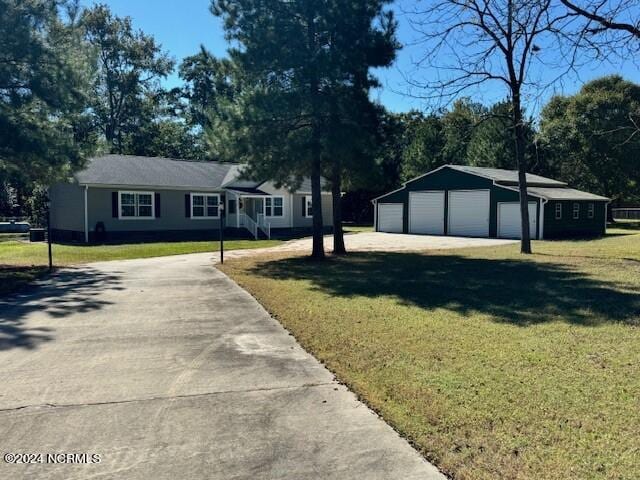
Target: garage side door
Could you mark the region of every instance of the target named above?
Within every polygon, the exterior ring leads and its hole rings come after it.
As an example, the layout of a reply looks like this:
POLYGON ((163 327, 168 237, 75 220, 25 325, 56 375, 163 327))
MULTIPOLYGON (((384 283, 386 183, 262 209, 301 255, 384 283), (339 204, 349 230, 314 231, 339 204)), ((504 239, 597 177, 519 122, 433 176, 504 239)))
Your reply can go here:
MULTIPOLYGON (((498 237, 503 238, 521 239, 521 225, 520 206, 519 202, 509 202, 507 203, 498 203, 498 237)), ((537 215, 535 202, 530 202, 528 206, 529 208, 529 221, 531 238, 536 238, 537 215)))
POLYGON ((443 235, 444 233, 444 221, 445 191, 431 191, 429 192, 410 192, 409 197, 409 233, 443 235))
POLYGON ((382 232, 399 233, 403 233, 403 204, 378 204, 378 230, 382 232))
POLYGON ((489 237, 490 206, 490 190, 459 190, 459 191, 449 191, 449 225, 448 234, 454 236, 489 237))

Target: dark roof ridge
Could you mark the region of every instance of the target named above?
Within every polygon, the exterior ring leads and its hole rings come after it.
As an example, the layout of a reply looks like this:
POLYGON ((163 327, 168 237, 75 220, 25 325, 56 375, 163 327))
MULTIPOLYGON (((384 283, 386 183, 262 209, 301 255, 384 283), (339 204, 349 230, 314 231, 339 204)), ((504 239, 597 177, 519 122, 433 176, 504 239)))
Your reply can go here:
POLYGON ((227 165, 240 166, 244 163, 236 162, 231 162, 215 160, 186 159, 170 157, 158 156, 137 155, 133 154, 129 154, 107 153, 108 154, 97 155, 90 157, 89 160, 91 160, 109 156, 122 157, 138 158, 151 159, 157 159, 180 162, 200 163, 209 164, 213 163, 223 165, 227 165))

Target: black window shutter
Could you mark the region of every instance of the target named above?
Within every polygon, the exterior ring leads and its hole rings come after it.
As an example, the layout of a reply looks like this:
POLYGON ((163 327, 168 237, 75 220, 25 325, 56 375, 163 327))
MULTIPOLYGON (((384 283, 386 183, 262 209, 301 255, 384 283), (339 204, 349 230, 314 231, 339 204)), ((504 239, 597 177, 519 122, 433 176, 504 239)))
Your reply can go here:
POLYGON ((306 205, 306 196, 303 196, 302 199, 302 216, 305 217, 307 216, 306 205))
POLYGON ((112 217, 114 218, 118 218, 119 216, 119 205, 118 192, 112 192, 112 217))
POLYGON ((189 218, 192 216, 191 215, 190 194, 185 194, 185 217, 189 218))
POLYGON ((160 218, 161 216, 161 200, 160 195, 159 193, 155 193, 154 197, 155 214, 155 218, 160 218))

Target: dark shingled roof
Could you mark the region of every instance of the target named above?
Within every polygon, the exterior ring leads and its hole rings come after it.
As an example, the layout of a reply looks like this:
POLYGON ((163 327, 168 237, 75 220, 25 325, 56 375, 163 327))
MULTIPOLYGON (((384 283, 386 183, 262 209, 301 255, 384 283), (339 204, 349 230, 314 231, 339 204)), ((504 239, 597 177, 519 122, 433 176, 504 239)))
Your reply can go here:
POLYGON ((231 186, 227 187, 228 190, 236 192, 242 195, 242 194, 246 195, 263 196, 270 196, 270 194, 263 191, 257 188, 238 187, 234 186, 231 186))
MULTIPOLYGON (((464 172, 485 177, 500 183, 518 185, 518 171, 493 168, 480 167, 457 165, 448 165, 449 168, 464 172)), ((567 184, 563 182, 532 174, 528 173, 526 175, 528 185, 547 186, 566 186, 567 184)))
MULTIPOLYGON (((567 183, 533 174, 527 173, 527 189, 529 194, 549 200, 579 200, 602 201, 608 201, 611 200, 605 197, 574 189, 568 187, 567 183)), ((403 189, 407 184, 431 174, 443 168, 447 168, 466 173, 483 177, 492 180, 498 185, 508 189, 517 191, 519 184, 517 170, 506 170, 502 169, 448 164, 425 174, 414 178, 404 183, 402 188, 387 193, 375 198, 374 201, 381 199, 403 189)))
POLYGON ((212 162, 188 161, 157 157, 148 157, 125 155, 106 155, 90 159, 86 168, 76 174, 75 178, 80 184, 126 186, 142 186, 176 188, 187 188, 211 190, 220 188, 238 178, 240 168, 239 164, 212 162))
POLYGON ((533 187, 528 187, 528 193, 550 200, 580 200, 603 201, 609 201, 609 198, 586 192, 570 188, 555 188, 533 187))

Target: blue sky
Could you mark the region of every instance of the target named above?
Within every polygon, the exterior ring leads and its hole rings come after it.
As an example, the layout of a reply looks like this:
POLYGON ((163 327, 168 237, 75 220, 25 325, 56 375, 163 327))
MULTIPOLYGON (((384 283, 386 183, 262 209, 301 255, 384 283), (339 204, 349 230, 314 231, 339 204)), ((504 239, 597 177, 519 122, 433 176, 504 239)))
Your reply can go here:
MULTIPOLYGON (((213 16, 209 11, 210 0, 102 0, 118 15, 132 17, 134 26, 154 36, 178 63, 181 59, 198 51, 201 43, 217 56, 223 56, 227 48, 220 20, 213 16)), ((377 72, 383 87, 373 95, 392 111, 406 111, 413 108, 427 110, 439 106, 405 94, 409 90, 404 80, 406 75, 413 75, 413 61, 420 56, 420 45, 411 45, 416 35, 403 14, 399 13, 399 39, 406 46, 400 51, 395 65, 390 68, 377 72)), ((640 82, 640 67, 630 63, 626 65, 601 65, 597 67, 589 65, 579 71, 579 77, 569 78, 556 87, 557 91, 570 94, 578 90, 583 82, 605 74, 618 73, 633 81, 640 82)), ((467 94, 486 103, 494 102, 505 97, 505 91, 501 85, 488 85, 467 94)), ((548 91, 528 109, 533 114, 553 92, 548 91)), ((169 88, 181 84, 176 72, 164 82, 169 88)), ((416 2, 411 0, 400 0, 409 5, 416 2)), ((94 3, 90 0, 84 0, 85 6, 94 3)))

